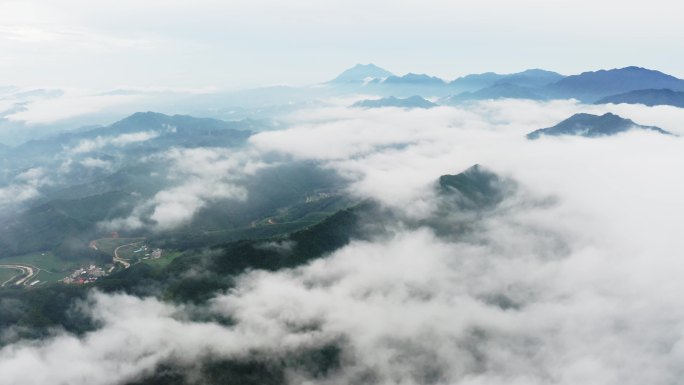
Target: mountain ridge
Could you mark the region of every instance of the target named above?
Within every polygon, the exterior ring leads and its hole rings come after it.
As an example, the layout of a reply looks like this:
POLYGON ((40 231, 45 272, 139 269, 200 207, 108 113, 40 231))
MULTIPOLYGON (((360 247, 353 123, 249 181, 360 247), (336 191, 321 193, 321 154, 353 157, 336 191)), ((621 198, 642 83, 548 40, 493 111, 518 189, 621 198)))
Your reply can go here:
POLYGON ((667 88, 679 91, 684 91, 684 80, 675 77, 659 71, 633 66, 621 68, 584 72, 577 75, 572 75, 558 81, 546 87, 554 96, 570 96, 585 101, 594 101, 610 95, 614 95, 641 89, 659 88, 667 88))
POLYGON ((653 126, 646 126, 640 125, 629 119, 623 118, 615 114, 607 113, 600 116, 586 113, 578 113, 552 127, 538 129, 526 135, 527 139, 534 140, 539 138, 543 135, 554 136, 569 136, 600 137, 609 136, 635 129, 638 129, 657 132, 661 134, 672 135, 672 134, 660 128, 653 126))
POLYGON ((675 91, 670 89, 646 89, 644 90, 637 90, 615 95, 608 96, 595 102, 594 104, 642 104, 648 106, 666 105, 684 108, 684 92, 675 91))
POLYGON ((387 107, 410 108, 421 108, 425 109, 430 108, 437 107, 438 105, 420 96, 415 95, 407 98, 398 98, 393 96, 377 99, 365 99, 352 104, 352 107, 359 108, 378 108, 387 107))

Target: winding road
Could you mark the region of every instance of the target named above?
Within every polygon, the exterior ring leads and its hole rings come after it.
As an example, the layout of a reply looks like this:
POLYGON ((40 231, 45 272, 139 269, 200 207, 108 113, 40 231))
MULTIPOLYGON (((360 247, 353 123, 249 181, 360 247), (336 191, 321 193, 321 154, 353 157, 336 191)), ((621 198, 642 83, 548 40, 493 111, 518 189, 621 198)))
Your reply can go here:
POLYGON ((19 275, 25 275, 17 280, 13 285, 25 285, 36 275, 39 270, 38 268, 32 266, 20 264, 0 264, 0 269, 11 269, 20 271, 21 272, 0 284, 0 287, 3 287, 15 280, 19 275))
POLYGON ((119 246, 115 248, 114 253, 113 261, 116 263, 116 262, 121 263, 124 267, 126 269, 130 267, 130 263, 125 259, 121 258, 118 254, 118 250, 123 247, 135 245, 136 244, 141 242, 139 241, 119 246))

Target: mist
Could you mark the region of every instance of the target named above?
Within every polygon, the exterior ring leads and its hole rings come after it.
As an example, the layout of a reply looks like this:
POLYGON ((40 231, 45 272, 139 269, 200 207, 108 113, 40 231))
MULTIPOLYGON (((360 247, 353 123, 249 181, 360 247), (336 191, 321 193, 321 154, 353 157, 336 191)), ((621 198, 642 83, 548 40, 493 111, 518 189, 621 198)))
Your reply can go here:
MULTIPOLYGON (((319 376, 297 365, 285 371, 288 383, 467 384, 676 384, 684 373, 682 342, 684 319, 682 240, 678 225, 684 214, 684 186, 679 177, 684 159, 684 141, 679 137, 633 131, 607 138, 551 137, 529 142, 524 135, 539 128, 551 126, 577 112, 613 112, 644 125, 654 125, 684 135, 684 109, 619 105, 589 106, 570 101, 539 102, 505 100, 423 110, 363 110, 334 107, 300 111, 288 116, 284 129, 253 134, 246 147, 233 151, 215 149, 175 150, 159 155, 171 164, 173 186, 158 193, 120 223, 168 228, 184 223, 211 199, 245 199, 239 178, 287 159, 314 161, 346 178, 348 194, 376 202, 394 214, 382 229, 303 266, 274 272, 249 271, 239 277, 233 290, 216 292, 210 302, 197 306, 167 303, 155 298, 95 293, 76 310, 99 322, 99 328, 79 336, 56 330, 54 336, 38 341, 18 341, 0 349, 0 384, 118 384, 146 378, 162 364, 191 368, 208 359, 248 360, 258 356, 267 360, 330 344, 340 347, 339 366, 319 376), (494 209, 475 215, 458 210, 444 212, 443 198, 434 191, 438 176, 458 173, 477 163, 516 183, 517 187, 494 209), (457 221, 467 219, 472 231, 451 234, 431 227, 428 221, 438 215, 457 221)), ((30 193, 34 182, 27 176, 19 182, 30 193)), ((200 374, 188 380, 202 383, 200 374)), ((290 243, 268 247, 291 248, 290 243)))

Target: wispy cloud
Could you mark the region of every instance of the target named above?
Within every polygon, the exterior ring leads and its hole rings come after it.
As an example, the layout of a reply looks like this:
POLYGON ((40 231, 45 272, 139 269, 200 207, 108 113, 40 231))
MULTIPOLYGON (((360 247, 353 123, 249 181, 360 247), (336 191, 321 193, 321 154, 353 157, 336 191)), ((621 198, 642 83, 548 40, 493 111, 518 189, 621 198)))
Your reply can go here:
POLYGON ((7 185, 0 188, 0 210, 4 210, 14 208, 18 208, 20 204, 40 196, 40 188, 51 183, 49 178, 42 168, 31 168, 19 174, 7 185))
POLYGON ((68 150, 70 152, 74 154, 78 154, 92 152, 108 146, 121 147, 131 144, 143 142, 153 139, 159 136, 159 132, 153 131, 142 131, 144 132, 127 133, 114 136, 99 136, 94 139, 85 139, 81 141, 74 147, 68 150))
POLYGON ((59 45, 64 49, 71 50, 78 48, 91 49, 98 51, 118 49, 149 49, 154 47, 154 42, 143 38, 129 38, 103 34, 89 28, 70 25, 64 25, 45 23, 33 23, 13 24, 5 23, 0 28, 0 41, 18 42, 23 44, 44 45, 48 44, 59 45))
POLYGON ((44 98, 39 96, 30 98, 23 103, 23 108, 6 116, 6 119, 16 122, 24 122, 27 124, 46 124, 53 123, 58 121, 90 114, 104 112, 113 108, 127 106, 141 100, 140 95, 94 95, 88 91, 78 90, 68 90, 65 94, 61 96, 50 98, 44 98))
MULTIPOLYGON (((456 173, 477 162, 516 180, 521 188, 499 209, 470 219, 478 230, 468 234, 438 234, 429 226, 410 227, 399 219, 386 227, 387 234, 357 241, 303 267, 275 272, 253 271, 238 278, 234 290, 218 294, 201 312, 232 319, 230 325, 191 321, 193 309, 130 296, 96 294, 88 308, 103 327, 80 337, 63 334, 35 344, 19 343, 0 349, 0 372, 12 384, 53 382, 111 384, 142 378, 162 362, 187 367, 209 356, 215 359, 245 359, 286 355, 299 349, 337 343, 342 352, 340 367, 323 376, 292 370, 291 383, 357 383, 369 377, 378 383, 523 384, 558 384, 597 381, 607 385, 672 384, 681 377, 683 311, 680 252, 684 244, 679 232, 684 185, 675 177, 684 161, 684 139, 636 131, 608 138, 548 138, 528 142, 523 134, 560 121, 578 110, 595 112, 607 107, 583 106, 570 102, 548 103, 501 101, 483 103, 469 109, 449 108, 420 111, 389 110, 377 111, 318 110, 298 117, 298 123, 286 131, 260 133, 249 148, 236 154, 224 149, 174 149, 159 159, 168 159, 176 185, 150 199, 145 216, 121 219, 146 223, 158 207, 160 226, 188 219, 203 202, 237 195, 233 177, 263 166, 262 155, 275 152, 301 159, 316 159, 352 178, 350 192, 383 202, 402 218, 429 218, 435 214, 433 183, 441 174, 456 173), (300 141, 327 147, 328 152, 309 148, 300 141), (73 370, 63 370, 67 362, 80 364, 73 370), (28 367, 37 375, 25 376, 28 367)), ((447 211, 438 213, 457 220, 462 213, 447 211)), ((645 114, 639 123, 652 124, 645 114)), ((637 110, 620 111, 628 117, 637 110)))
POLYGON ((155 230, 168 230, 188 223, 198 211, 212 202, 228 199, 242 201, 248 198, 246 189, 240 185, 243 177, 269 166, 251 151, 237 151, 232 149, 210 148, 178 149, 174 148, 164 153, 154 156, 151 160, 168 164, 168 178, 172 186, 158 192, 151 198, 136 207, 128 217, 116 219, 99 224, 105 228, 130 230, 148 226, 155 230))

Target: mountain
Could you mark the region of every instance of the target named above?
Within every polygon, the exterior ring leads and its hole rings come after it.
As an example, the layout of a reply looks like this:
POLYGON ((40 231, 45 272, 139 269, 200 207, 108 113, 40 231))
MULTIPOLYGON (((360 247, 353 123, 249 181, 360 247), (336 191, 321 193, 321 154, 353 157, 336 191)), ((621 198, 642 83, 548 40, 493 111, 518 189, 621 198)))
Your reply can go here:
POLYGON ((538 69, 531 69, 522 72, 510 74, 499 74, 491 72, 479 74, 473 74, 458 78, 449 83, 450 87, 462 91, 475 91, 494 86, 498 84, 509 84, 522 87, 542 87, 560 80, 564 78, 564 76, 555 72, 538 69))
MULTIPOLYGON (((73 300, 79 299, 92 288, 108 292, 144 292, 151 284, 164 292, 165 297, 172 299, 192 300, 207 299, 218 289, 228 289, 233 286, 235 276, 249 269, 274 270, 296 267, 345 245, 353 238, 363 238, 365 233, 359 223, 372 208, 367 204, 361 204, 344 210, 340 210, 322 221, 307 228, 293 231, 285 237, 280 236, 269 239, 244 239, 236 242, 224 243, 208 252, 203 247, 186 252, 168 265, 160 267, 156 270, 143 263, 133 265, 128 269, 101 279, 91 286, 69 286, 61 285, 43 286, 30 290, 0 290, 0 304, 4 304, 7 298, 22 297, 22 306, 13 306, 11 313, 7 311, 8 306, 0 306, 0 329, 19 324, 28 327, 50 327, 59 326, 69 331, 76 332, 86 325, 90 325, 89 321, 80 319, 74 322, 74 318, 67 316, 73 307, 73 300), (190 269, 202 268, 202 274, 187 274, 190 269), (292 247, 275 248, 268 245, 287 245, 289 241, 292 247)), ((27 334, 35 330, 25 330, 27 334)))
POLYGON ((567 77, 546 87, 554 97, 569 98, 576 98, 583 101, 595 101, 611 95, 626 93, 631 91, 649 89, 671 89, 677 91, 684 91, 684 80, 653 70, 637 67, 626 67, 626 68, 580 73, 582 74, 567 77))
POLYGON ((511 183, 503 178, 479 165, 475 165, 458 174, 454 175, 441 175, 438 181, 439 190, 442 195, 457 195, 460 199, 459 203, 461 208, 478 209, 482 209, 494 207, 504 199, 511 183))
POLYGON ((148 111, 149 112, 137 112, 119 121, 118 121, 103 129, 90 131, 92 133, 99 134, 114 131, 121 133, 150 129, 158 129, 167 126, 172 126, 182 130, 212 130, 234 128, 234 122, 228 122, 216 119, 208 118, 200 118, 184 115, 175 115, 171 116, 160 113, 148 111))
POLYGON ((517 73, 509 74, 498 74, 492 72, 468 75, 449 82, 437 77, 424 74, 411 73, 401 76, 396 76, 376 66, 371 65, 358 65, 351 69, 346 71, 331 82, 335 87, 329 88, 333 92, 370 92, 380 96, 409 97, 417 94, 444 97, 458 93, 472 92, 495 87, 467 99, 519 98, 538 99, 547 99, 544 87, 565 77, 555 72, 538 69, 531 69, 517 73))
POLYGON ((397 76, 391 76, 386 79, 382 82, 385 85, 407 85, 430 86, 442 86, 446 84, 445 81, 437 77, 430 76, 425 74, 419 74, 409 73, 401 77, 397 76))
POLYGON ((504 99, 508 98, 513 99, 520 99, 543 100, 548 99, 538 90, 533 88, 516 85, 508 83, 497 83, 495 85, 472 92, 465 92, 445 98, 440 102, 447 104, 456 104, 467 101, 486 100, 504 99))
POLYGON ((437 77, 421 74, 409 73, 402 76, 391 76, 383 80, 378 80, 367 84, 368 88, 363 90, 372 92, 377 95, 387 97, 392 96, 405 98, 415 95, 440 96, 445 96, 450 93, 450 89, 445 81, 437 77))
POLYGON ((578 113, 567 119, 552 127, 537 130, 528 134, 527 138, 531 140, 538 139, 541 135, 558 136, 571 135, 589 137, 600 137, 613 135, 630 130, 635 129, 654 131, 663 134, 671 135, 672 134, 657 127, 639 125, 632 121, 611 113, 607 113, 601 116, 584 113, 578 113))
MULTIPOLYGON (((209 245, 244 238, 259 238, 290 232, 316 223, 340 209, 350 205, 350 200, 342 192, 346 182, 334 172, 322 168, 311 162, 291 162, 257 171, 248 177, 235 180, 248 192, 245 200, 213 200, 195 214, 189 222, 170 231, 153 233, 153 239, 166 248, 183 249, 196 245, 209 245)), ((158 162, 149 161, 123 168, 104 178, 83 184, 71 186, 63 190, 46 192, 37 203, 10 218, 0 220, 0 258, 40 251, 50 251, 63 258, 87 252, 88 241, 108 235, 109 231, 98 227, 98 223, 128 216, 141 204, 159 192, 173 186, 167 175, 168 163, 162 160, 158 162)), ((130 234, 136 237, 151 235, 145 230, 138 230, 130 234)))
POLYGON ((539 69, 530 69, 522 72, 506 75, 505 75, 495 83, 500 84, 504 83, 524 87, 543 87, 552 83, 557 82, 564 78, 564 76, 556 72, 539 69))
POLYGON ((363 83, 369 79, 379 79, 394 76, 392 73, 373 64, 358 64, 353 67, 345 71, 332 80, 331 83, 363 83))
POLYGON ((184 115, 175 115, 171 116, 154 112, 137 112, 108 126, 91 128, 86 130, 79 130, 60 134, 42 139, 32 140, 15 148, 24 154, 34 148, 38 147, 42 149, 46 146, 66 145, 83 140, 106 136, 111 136, 149 131, 156 131, 160 133, 159 137, 168 136, 187 139, 191 137, 196 138, 206 136, 229 136, 244 139, 251 134, 251 130, 257 127, 257 122, 251 120, 235 121, 226 121, 208 118, 200 118, 184 115))
POLYGON ((352 107, 361 108, 377 108, 388 107, 411 108, 432 108, 438 106, 438 105, 419 96, 413 96, 406 98, 397 98, 392 96, 392 97, 377 99, 368 99, 359 101, 353 104, 352 107))
POLYGON ((79 199, 66 200, 58 199, 32 208, 9 220, 0 222, 3 230, 0 234, 0 258, 34 252, 41 252, 50 251, 64 260, 68 260, 92 254, 92 250, 87 249, 88 241, 95 238, 97 233, 95 224, 99 221, 126 215, 132 209, 135 202, 129 194, 119 191, 112 191, 79 199))
MULTIPOLYGON (((80 144, 97 142, 106 143, 114 143, 93 148, 98 154, 115 155, 131 155, 144 153, 173 146, 185 147, 206 146, 234 146, 243 143, 260 124, 254 120, 228 121, 179 115, 171 116, 153 112, 139 112, 107 126, 69 132, 41 139, 32 140, 5 151, 5 156, 11 160, 15 167, 39 166, 43 163, 54 164, 55 157, 67 149, 76 149, 80 144)), ((82 151, 83 156, 88 155, 89 151, 82 151)), ((87 150, 84 146, 80 150, 87 150)))
POLYGON ((450 86, 456 89, 464 91, 474 91, 494 85, 498 81, 506 77, 506 75, 499 74, 491 72, 479 74, 472 74, 457 78, 449 83, 450 86))
MULTIPOLYGON (((134 114, 109 126, 75 130, 41 139, 32 140, 16 147, 6 148, 0 152, 0 185, 12 185, 13 181, 21 181, 22 174, 30 170, 37 176, 36 183, 40 183, 39 194, 34 198, 23 200, 21 204, 11 205, 0 205, 0 226, 8 216, 17 214, 27 208, 56 199, 73 199, 115 191, 122 185, 115 182, 118 171, 131 171, 145 161, 152 166, 151 156, 173 148, 216 147, 232 148, 243 145, 259 123, 248 120, 231 122, 178 115, 172 116, 156 113, 146 112, 134 114), (75 186, 82 186, 75 190, 69 188, 75 186), (71 192, 62 194, 66 189, 71 192)), ((161 187, 157 178, 150 178, 151 174, 165 175, 168 171, 164 166, 155 164, 156 169, 146 170, 147 174, 130 178, 135 186, 129 193, 147 191, 155 194, 161 187), (154 181, 151 188, 148 182, 154 181)))
POLYGON ((644 90, 639 90, 606 97, 594 103, 597 104, 641 104, 649 106, 666 105, 684 108, 684 92, 680 92, 667 89, 648 89, 644 90))
MULTIPOLYGON (((127 293, 137 295, 155 295, 167 301, 190 304, 201 304, 212 299, 219 292, 226 292, 236 287, 237 277, 248 271, 281 271, 298 267, 324 257, 355 240, 366 240, 393 231, 383 224, 396 223, 397 217, 379 204, 367 200, 336 212, 315 224, 277 236, 258 239, 249 237, 208 247, 204 243, 193 249, 180 250, 179 255, 167 264, 134 263, 127 269, 117 271, 92 283, 79 286, 70 286, 54 284, 39 285, 29 290, 0 290, 0 327, 5 329, 21 327, 21 337, 27 340, 39 338, 51 330, 58 329, 77 334, 97 329, 99 321, 73 310, 94 290, 107 293, 127 293)), ((464 232, 481 231, 481 221, 487 213, 481 209, 492 208, 503 200, 505 180, 480 166, 474 166, 459 174, 441 176, 436 184, 441 201, 456 202, 456 206, 444 206, 445 209, 469 210, 459 202, 466 202, 473 205, 473 215, 448 215, 453 212, 439 210, 434 214, 442 217, 428 222, 406 219, 411 228, 440 227, 444 236, 463 236, 464 232)), ((315 375, 338 368, 341 357, 325 350, 338 344, 344 344, 344 340, 332 339, 329 345, 311 344, 315 354, 299 348, 285 359, 277 357, 272 364, 258 354, 233 361, 226 359, 212 360, 210 374, 202 373, 203 379, 212 379, 208 383, 249 383, 277 384, 286 382, 285 372, 297 368, 315 375), (324 349, 323 359, 316 349, 324 349)), ((128 384, 186 384, 183 365, 163 366, 146 372, 143 377, 128 384)), ((152 239, 149 246, 156 247, 152 239)))

